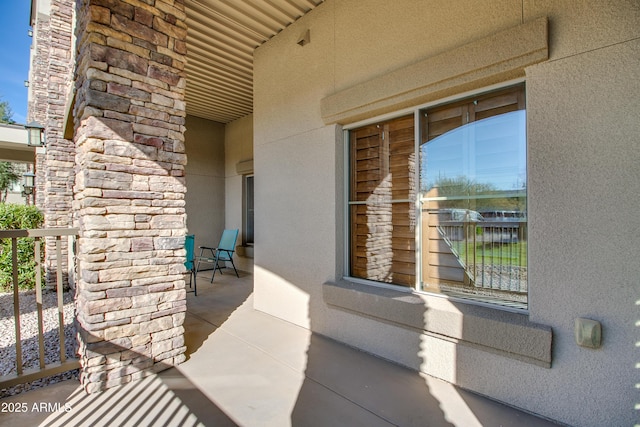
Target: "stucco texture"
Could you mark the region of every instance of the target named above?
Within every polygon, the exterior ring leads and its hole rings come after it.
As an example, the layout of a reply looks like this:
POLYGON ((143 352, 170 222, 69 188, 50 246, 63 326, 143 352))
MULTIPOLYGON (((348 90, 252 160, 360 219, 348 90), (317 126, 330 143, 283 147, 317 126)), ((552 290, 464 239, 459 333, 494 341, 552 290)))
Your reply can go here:
MULTIPOLYGON (((225 125, 225 229, 239 229, 243 234, 243 213, 244 207, 243 200, 244 194, 243 183, 244 175, 238 172, 238 164, 242 162, 248 162, 253 160, 253 114, 229 123, 225 125)), ((253 272, 253 259, 244 255, 248 252, 244 250, 243 252, 238 251, 234 256, 236 268, 249 272, 253 272)), ((243 245, 243 235, 241 234, 238 239, 237 245, 243 245)), ((251 174, 253 171, 246 171, 245 174, 251 174)))
POLYGON ((637 1, 595 1, 573 2, 529 1, 479 2, 467 0, 441 2, 393 1, 328 0, 255 51, 254 126, 256 193, 255 307, 261 310, 375 354, 418 369, 506 403, 567 424, 584 426, 631 425, 637 422, 637 376, 639 235, 636 195, 640 193, 638 137, 640 133, 640 6, 637 1), (343 276, 344 155, 340 129, 345 123, 324 125, 320 109, 323 98, 490 35, 545 16, 549 23, 549 59, 523 69, 527 93, 529 241, 529 320, 549 327, 554 331, 551 369, 494 354, 485 348, 471 346, 327 307, 322 295, 322 283, 343 276), (603 346, 599 349, 582 348, 575 344, 573 325, 578 316, 601 321, 603 328, 603 346), (312 42, 302 47, 295 42, 309 28, 312 42))
POLYGON ((217 245, 225 225, 225 149, 224 145, 225 131, 224 125, 219 123, 193 116, 187 116, 186 122, 185 145, 188 161, 185 171, 188 188, 185 198, 187 217, 187 228, 189 234, 195 234, 195 247, 202 245, 217 245))

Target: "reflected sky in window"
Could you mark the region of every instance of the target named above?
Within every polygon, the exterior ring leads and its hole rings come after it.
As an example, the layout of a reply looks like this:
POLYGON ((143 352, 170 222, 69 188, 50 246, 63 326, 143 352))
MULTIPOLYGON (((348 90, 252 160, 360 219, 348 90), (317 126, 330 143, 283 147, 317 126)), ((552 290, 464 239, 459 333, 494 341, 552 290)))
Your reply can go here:
POLYGON ((442 180, 462 180, 484 185, 493 190, 511 191, 524 189, 526 185, 526 110, 520 110, 469 123, 446 133, 421 146, 421 168, 420 175, 422 192, 426 193, 442 180))

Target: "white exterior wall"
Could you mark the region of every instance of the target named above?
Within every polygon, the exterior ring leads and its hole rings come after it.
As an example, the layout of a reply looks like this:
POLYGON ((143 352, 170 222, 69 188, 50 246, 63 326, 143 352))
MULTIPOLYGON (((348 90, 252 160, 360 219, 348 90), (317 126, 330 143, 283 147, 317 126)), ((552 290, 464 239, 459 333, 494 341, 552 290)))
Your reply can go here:
POLYGON ((631 425, 638 420, 636 406, 640 401, 637 388, 638 276, 640 251, 635 194, 640 194, 640 157, 636 142, 640 131, 640 5, 634 1, 533 2, 496 1, 489 3, 470 0, 431 2, 371 0, 328 0, 255 51, 254 145, 256 185, 255 308, 515 406, 574 426, 631 425), (339 279, 343 273, 343 150, 340 125, 324 125, 320 109, 321 100, 333 93, 539 17, 549 18, 549 60, 526 69, 529 161, 529 320, 553 328, 552 366, 547 368, 500 356, 490 351, 328 307, 323 298, 323 282, 339 279), (579 317, 593 318, 603 324, 603 347, 596 350, 578 347, 574 340, 574 320, 579 317), (312 42, 302 47, 295 42, 309 28, 312 42))

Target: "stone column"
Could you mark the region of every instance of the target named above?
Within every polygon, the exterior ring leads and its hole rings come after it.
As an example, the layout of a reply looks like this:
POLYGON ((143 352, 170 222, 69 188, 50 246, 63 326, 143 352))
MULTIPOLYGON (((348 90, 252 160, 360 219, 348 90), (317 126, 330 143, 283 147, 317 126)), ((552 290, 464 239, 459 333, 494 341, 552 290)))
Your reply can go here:
MULTIPOLYGON (((50 8, 45 9, 39 2, 35 2, 32 6, 33 21, 32 19, 33 31, 32 50, 29 79, 29 94, 27 118, 27 122, 36 121, 44 126, 47 122, 47 87, 49 64, 48 58, 51 45, 50 26, 50 8)), ((35 171, 36 175, 35 204, 44 214, 45 198, 44 186, 46 181, 44 150, 38 149, 35 156, 35 171)))
MULTIPOLYGON (((33 48, 35 52, 31 66, 30 84, 29 121, 35 120, 44 126, 47 139, 46 149, 36 149, 36 204, 44 215, 46 228, 57 227, 67 228, 72 225, 71 209, 73 198, 75 146, 73 142, 64 138, 65 115, 68 107, 67 99, 73 79, 73 49, 72 45, 74 0, 51 0, 47 2, 37 1, 34 5, 34 35, 33 48)), ((46 239, 45 254, 45 273, 47 288, 56 289, 56 260, 55 239, 46 239)), ((64 272, 68 272, 68 242, 62 241, 62 267, 64 272)), ((68 278, 65 274, 63 284, 68 285, 68 278)))
POLYGON ((128 382, 184 361, 183 323, 186 311, 184 238, 186 230, 184 167, 186 163, 184 140, 186 30, 183 0, 82 0, 78 3, 77 40, 78 46, 75 119, 76 135, 76 182, 74 190, 74 209, 80 234, 78 247, 79 273, 76 303, 82 368, 81 382, 89 393, 128 382))

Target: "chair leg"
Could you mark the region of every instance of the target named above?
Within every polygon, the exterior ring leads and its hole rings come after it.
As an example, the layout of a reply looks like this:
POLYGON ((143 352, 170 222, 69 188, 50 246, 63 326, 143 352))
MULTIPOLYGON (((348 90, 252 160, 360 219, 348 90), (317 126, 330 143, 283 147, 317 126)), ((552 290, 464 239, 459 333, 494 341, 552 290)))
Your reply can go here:
POLYGON ((200 265, 202 256, 202 248, 201 251, 199 258, 198 256, 198 261, 196 266, 195 264, 195 273, 196 275, 199 270, 200 265))
MULTIPOLYGON (((201 257, 200 258, 199 256, 198 261, 196 265, 194 261, 193 264, 192 262, 193 268, 191 271, 192 277, 193 275, 194 291, 194 295, 197 296, 197 279, 196 279, 200 264, 201 260, 201 257)), ((202 256, 202 248, 201 250, 201 254, 202 256)))
MULTIPOLYGON (((188 271, 190 280, 189 281, 189 287, 191 288, 193 282, 193 291, 196 297, 197 295, 197 285, 196 272, 195 267, 188 271)), ((190 292, 192 291, 187 291, 190 292)))
POLYGON ((235 273, 237 277, 238 279, 239 277, 239 275, 237 270, 233 261, 233 259, 234 258, 230 257, 230 260, 234 269, 235 273))
POLYGON ((210 282, 212 283, 214 279, 216 271, 216 269, 220 270, 220 271, 222 275, 222 272, 220 268, 218 263, 219 261, 219 251, 216 251, 216 253, 214 263, 214 267, 212 277, 210 282))
MULTIPOLYGON (((213 273, 211 279, 211 284, 213 281, 215 276, 216 270, 220 271, 220 274, 223 274, 222 268, 219 264, 220 260, 219 256, 220 254, 220 250, 217 250, 215 256, 213 273)), ((235 264, 232 257, 232 254, 228 253, 227 254, 227 255, 229 259, 227 260, 221 260, 224 262, 230 261, 231 262, 237 278, 239 278, 239 274, 235 266, 235 264)))

